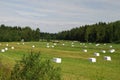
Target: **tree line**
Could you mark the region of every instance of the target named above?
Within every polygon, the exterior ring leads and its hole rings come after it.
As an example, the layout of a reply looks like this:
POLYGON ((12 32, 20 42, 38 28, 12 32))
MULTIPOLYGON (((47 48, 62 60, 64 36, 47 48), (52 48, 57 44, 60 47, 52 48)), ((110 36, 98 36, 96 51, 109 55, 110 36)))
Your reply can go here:
POLYGON ((22 41, 20 40, 24 39, 24 41, 38 41, 40 38, 40 29, 38 28, 35 30, 33 30, 28 26, 22 28, 18 26, 13 27, 9 26, 5 26, 3 23, 1 26, 0 24, 0 41, 3 42, 19 41, 22 41))
POLYGON ((106 23, 104 22, 100 22, 95 24, 82 26, 74 28, 70 30, 63 31, 58 33, 52 33, 40 32, 40 29, 38 28, 35 30, 31 29, 29 26, 25 27, 22 28, 17 26, 13 27, 9 26, 5 26, 4 24, 0 25, 0 41, 6 41, 4 42, 15 41, 21 41, 21 39, 24 39, 26 41, 35 41, 44 40, 48 41, 53 40, 74 40, 82 42, 91 42, 98 43, 96 42, 103 43, 108 43, 115 42, 120 43, 120 21, 116 21, 114 22, 106 23))
POLYGON ((66 40, 76 40, 82 42, 92 42, 97 43, 95 42, 103 43, 120 42, 120 30, 119 32, 120 28, 120 21, 116 21, 116 22, 107 23, 103 22, 96 23, 96 24, 81 26, 78 28, 74 28, 70 30, 59 32, 57 35, 57 39, 66 40))

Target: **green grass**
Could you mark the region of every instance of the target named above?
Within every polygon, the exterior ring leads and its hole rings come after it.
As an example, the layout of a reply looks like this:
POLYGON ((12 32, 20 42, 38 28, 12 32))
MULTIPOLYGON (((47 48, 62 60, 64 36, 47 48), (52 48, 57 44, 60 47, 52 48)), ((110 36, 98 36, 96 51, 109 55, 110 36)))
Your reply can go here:
MULTIPOLYGON (((21 59, 21 58, 24 54, 26 55, 30 53, 31 51, 35 52, 35 53, 40 51, 40 54, 41 52, 43 58, 47 59, 51 59, 54 57, 58 57, 62 58, 62 62, 63 63, 59 64, 54 63, 55 66, 60 66, 62 69, 62 79, 65 80, 120 80, 120 75, 119 77, 120 71, 120 44, 106 44, 107 45, 100 44, 100 45, 96 47, 94 43, 90 44, 89 43, 85 43, 85 45, 82 44, 78 42, 74 42, 74 47, 71 47, 71 41, 61 41, 61 42, 57 44, 54 48, 50 47, 50 48, 46 48, 46 45, 48 42, 25 42, 24 46, 21 42, 18 46, 17 42, 11 42, 7 44, 9 44, 8 48, 9 50, 4 53, 1 53, 0 51, 0 57, 4 65, 8 66, 12 69, 15 63, 15 61, 21 59), (91 57, 95 57, 97 60, 97 62, 95 63, 88 62, 90 61, 87 59, 91 57), (105 56, 111 56, 112 60, 113 61, 106 61, 102 58, 105 56), (116 51, 115 53, 111 53, 107 51, 109 51, 110 47, 108 46, 112 45, 113 47, 116 51), (95 51, 100 53, 100 56, 98 57, 96 57, 93 55, 95 51), (88 51, 87 53, 83 52, 83 49, 87 49, 88 51), (106 50, 107 52, 105 53, 101 53, 101 50, 106 50), (13 51, 11 48, 11 46, 14 46, 15 48, 13 51), (35 47, 33 50, 32 45, 35 45, 35 47), (63 46, 62 44, 64 43, 65 45, 63 46), (85 47, 86 46, 88 47, 85 47)), ((2 43, 1 41, 0 49, 5 48, 7 43, 7 42, 2 43)), ((50 41, 49 44, 51 46, 53 45, 52 41, 51 43, 50 41)))

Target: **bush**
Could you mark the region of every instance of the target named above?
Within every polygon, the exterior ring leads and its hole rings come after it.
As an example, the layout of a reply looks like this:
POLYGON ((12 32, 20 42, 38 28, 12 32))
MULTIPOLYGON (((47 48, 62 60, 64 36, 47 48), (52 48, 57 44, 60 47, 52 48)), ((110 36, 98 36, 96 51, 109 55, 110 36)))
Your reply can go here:
POLYGON ((40 54, 38 53, 34 54, 32 53, 27 56, 25 56, 18 62, 17 63, 13 69, 11 73, 11 75, 10 80, 61 80, 60 72, 60 68, 59 67, 55 68, 52 64, 50 60, 45 60, 41 59, 40 54))

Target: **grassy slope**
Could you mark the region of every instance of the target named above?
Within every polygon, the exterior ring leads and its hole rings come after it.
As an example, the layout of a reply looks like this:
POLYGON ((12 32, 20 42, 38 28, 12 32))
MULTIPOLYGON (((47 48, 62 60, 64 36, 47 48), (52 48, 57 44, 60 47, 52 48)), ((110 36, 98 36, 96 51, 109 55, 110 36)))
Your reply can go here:
MULTIPOLYGON (((34 52, 38 52, 40 51, 42 55, 45 59, 51 59, 54 57, 61 57, 62 59, 62 63, 60 64, 55 64, 56 66, 60 66, 62 69, 62 75, 64 80, 120 80, 120 75, 119 77, 120 71, 120 53, 119 44, 110 44, 105 45, 101 44, 101 45, 96 47, 95 44, 86 44, 84 45, 77 42, 74 43, 75 46, 73 47, 71 47, 71 43, 73 42, 67 41, 63 41, 56 45, 55 48, 46 48, 46 42, 26 42, 24 46, 21 42, 19 46, 17 43, 18 42, 8 43, 9 44, 8 48, 9 50, 4 53, 1 53, 0 51, 0 57, 6 66, 9 66, 11 69, 15 63, 15 61, 20 59, 23 54, 27 54, 31 52, 31 50, 34 52), (97 62, 96 63, 92 63, 88 61, 88 58, 93 57, 95 57, 93 54, 94 52, 98 52, 100 53, 100 57, 96 57, 97 58, 97 62), (113 47, 116 51, 115 53, 109 53, 108 50, 110 49, 109 46, 112 45, 113 47), (102 58, 105 56, 110 56, 112 57, 112 61, 106 61, 102 58), (108 52, 106 53, 101 53, 101 50, 105 50, 108 52), (84 54, 83 49, 87 49, 88 51, 86 54, 85 52, 84 54), (15 50, 10 49, 12 45, 13 46, 15 47, 15 50), (32 50, 32 45, 33 45, 37 46, 33 49, 32 50), (63 46, 62 44, 64 43, 65 45, 63 46), (87 46, 87 48, 84 47, 87 46)), ((6 47, 6 43, 1 43, 0 48, 1 49, 6 47)), ((49 42, 50 46, 54 44, 49 42)))

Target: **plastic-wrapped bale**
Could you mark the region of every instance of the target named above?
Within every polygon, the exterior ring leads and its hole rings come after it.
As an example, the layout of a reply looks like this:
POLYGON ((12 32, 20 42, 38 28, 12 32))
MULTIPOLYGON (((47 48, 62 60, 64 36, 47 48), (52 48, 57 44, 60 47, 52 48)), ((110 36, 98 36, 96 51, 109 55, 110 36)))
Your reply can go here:
POLYGON ((9 46, 7 43, 6 46, 9 46))
POLYGON ((24 42, 24 39, 21 39, 21 42, 24 42))
POLYGON ((75 44, 73 42, 70 44, 75 44))
POLYGON ((17 43, 18 46, 20 43, 17 43))
POLYGON ((5 49, 1 49, 1 52, 5 52, 5 49))
POLYGON ((57 44, 58 43, 54 43, 55 47, 57 44))
POLYGON ((94 63, 95 61, 96 63, 96 58, 89 58, 89 61, 94 63))
POLYGON ((102 53, 106 53, 106 51, 104 50, 102 50, 102 53))
POLYGON ((7 48, 3 49, 7 51, 9 49, 7 48))
POLYGON ((111 57, 109 56, 104 56, 104 59, 108 61, 111 61, 111 57))
POLYGON ((96 52, 95 51, 94 56, 100 56, 100 54, 96 52))
POLYGON ((86 48, 87 48, 87 46, 83 46, 86 48))
POLYGON ((72 47, 74 47, 73 43, 71 46, 72 47))
POLYGON ((115 51, 115 49, 113 49, 109 50, 110 53, 114 53, 115 51))
POLYGON ((91 45, 93 43, 88 43, 91 45))
POLYGON ((53 58, 53 61, 56 63, 61 63, 61 58, 53 58))
POLYGON ((81 44, 84 45, 85 45, 85 43, 81 44))
POLYGON ((99 46, 101 44, 96 44, 96 46, 99 46))
POLYGON ((112 48, 112 45, 108 46, 111 48, 112 48))
POLYGON ((61 44, 64 46, 66 44, 61 44))
POLYGON ((11 48, 12 49, 14 49, 13 45, 11 48))
POLYGON ((85 52, 87 52, 87 49, 82 50, 85 52))
POLYGON ((56 46, 53 45, 50 47, 54 48, 56 46))
POLYGON ((49 45, 49 43, 46 44, 49 45))
POLYGON ((35 48, 35 45, 32 45, 32 48, 35 48))
POLYGON ((50 48, 50 46, 48 45, 45 47, 50 48))
POLYGON ((106 45, 105 43, 104 45, 106 45))

